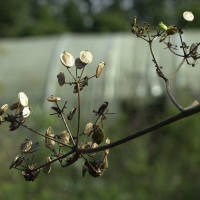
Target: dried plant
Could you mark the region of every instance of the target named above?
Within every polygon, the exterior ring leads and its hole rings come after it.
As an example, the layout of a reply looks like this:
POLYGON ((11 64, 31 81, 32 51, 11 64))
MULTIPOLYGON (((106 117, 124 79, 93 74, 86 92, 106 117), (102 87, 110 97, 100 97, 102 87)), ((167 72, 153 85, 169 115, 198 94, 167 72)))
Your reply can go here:
MULTIPOLYGON (((43 137, 44 146, 50 150, 51 155, 47 157, 43 165, 35 167, 37 163, 34 164, 34 154, 39 148, 39 142, 34 143, 28 139, 25 139, 20 146, 21 155, 17 155, 12 162, 9 169, 16 169, 21 170, 26 181, 34 181, 42 169, 47 175, 51 170, 51 164, 58 161, 62 167, 67 167, 71 165, 81 158, 85 160, 82 169, 82 175, 84 178, 86 171, 93 177, 100 177, 108 167, 108 159, 109 149, 136 138, 159 128, 167 125, 183 118, 194 114, 200 112, 199 102, 195 101, 189 106, 185 108, 180 105, 170 91, 170 84, 177 74, 185 62, 193 67, 197 64, 197 61, 200 57, 197 50, 200 43, 194 43, 189 46, 183 40, 182 36, 184 28, 176 25, 166 26, 163 22, 159 22, 157 29, 155 34, 151 35, 151 33, 154 28, 145 22, 143 26, 137 25, 137 17, 134 17, 132 24, 132 33, 134 34, 148 43, 157 75, 165 81, 167 93, 174 106, 179 110, 178 114, 158 123, 144 129, 144 130, 134 133, 127 137, 111 143, 109 138, 105 138, 102 121, 107 119, 106 115, 115 113, 109 113, 108 106, 109 104, 106 100, 97 110, 93 110, 96 117, 93 123, 91 122, 87 123, 84 130, 80 131, 81 113, 81 91, 87 86, 89 81, 94 77, 99 78, 105 65, 103 61, 98 64, 95 74, 91 77, 87 75, 83 77, 84 70, 87 65, 92 62, 93 56, 89 51, 81 51, 80 56, 75 60, 71 54, 64 52, 60 55, 60 61, 66 68, 72 78, 72 82, 66 82, 64 73, 62 70, 57 76, 59 85, 62 86, 67 85, 75 87, 73 93, 77 93, 78 99, 78 104, 76 108, 72 108, 68 115, 65 113, 67 102, 65 102, 61 109, 57 102, 62 98, 52 95, 46 99, 50 102, 54 102, 55 106, 50 108, 55 112, 50 115, 55 115, 62 119, 66 129, 57 134, 52 133, 51 127, 48 127, 45 134, 40 133, 33 129, 28 127, 24 124, 26 120, 32 113, 32 108, 28 106, 28 98, 26 94, 21 91, 18 95, 19 101, 9 107, 8 104, 3 105, 0 110, 0 124, 7 122, 9 123, 9 131, 14 131, 22 126, 43 137), (157 39, 167 45, 165 49, 169 49, 174 55, 182 58, 182 60, 175 72, 168 78, 165 75, 162 70, 163 66, 160 66, 153 51, 153 42, 157 39), (66 120, 71 121, 76 113, 78 113, 77 134, 71 133, 66 120), (170 36, 173 36, 174 34, 178 34, 180 39, 181 45, 179 48, 178 45, 170 43, 170 36), (76 73, 74 76, 70 70, 70 68, 75 64, 76 66, 76 73), (101 159, 97 161, 96 154, 101 151, 103 151, 101 159), (33 154, 30 162, 26 154, 33 154), (175 52, 178 48, 182 49, 182 54, 175 52), (105 143, 105 145, 99 147, 100 143, 105 143), (168 42, 163 42, 168 38, 168 42), (7 112, 11 109, 11 113, 7 112), (192 62, 188 60, 191 58, 192 62), (4 118, 1 116, 6 115, 4 118)), ((194 17, 191 12, 184 12, 183 16, 185 20, 192 21, 194 17)))

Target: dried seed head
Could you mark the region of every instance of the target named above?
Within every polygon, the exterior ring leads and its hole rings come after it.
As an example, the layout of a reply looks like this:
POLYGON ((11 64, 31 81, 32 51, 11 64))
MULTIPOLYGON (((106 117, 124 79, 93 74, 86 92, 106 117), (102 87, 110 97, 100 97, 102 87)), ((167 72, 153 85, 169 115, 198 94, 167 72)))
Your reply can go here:
POLYGON ((93 57, 91 53, 87 50, 83 51, 81 51, 80 54, 80 58, 81 62, 86 63, 84 64, 88 64, 92 62, 93 57))
MULTIPOLYGON (((50 139, 45 137, 44 140, 44 145, 48 148, 50 148, 54 146, 55 145, 55 141, 54 141, 50 139)), ((54 137, 54 134, 52 134, 52 130, 50 126, 47 130, 45 135, 47 136, 54 137)))
POLYGON ((74 64, 74 58, 71 54, 67 53, 64 51, 60 56, 60 60, 63 65, 68 68, 71 68, 74 64))
MULTIPOLYGON (((60 133, 59 136, 59 141, 65 144, 68 144, 69 142, 69 133, 66 131, 64 131, 60 133)), ((65 146, 59 143, 59 146, 63 147, 61 146, 65 146)))
POLYGON ((183 13, 183 18, 188 21, 193 21, 194 17, 193 13, 191 12, 187 11, 183 13))
POLYGON ((96 73, 96 77, 97 79, 100 75, 105 65, 106 64, 102 61, 103 62, 100 62, 97 68, 96 73))
POLYGON ((57 97, 53 95, 52 95, 46 99, 50 102, 58 102, 56 101, 61 100, 61 98, 59 97, 57 97))
POLYGON ((63 71, 61 71, 57 76, 59 85, 62 86, 64 85, 65 81, 65 76, 63 71))
POLYGON ((100 126, 98 125, 96 125, 96 126, 93 133, 92 137, 93 141, 97 143, 98 144, 100 144, 104 139, 104 133, 100 126))
POLYGON ((8 108, 8 104, 4 104, 0 109, 0 116, 1 116, 5 113, 8 108))
POLYGON ((28 140, 30 139, 25 139, 24 142, 23 141, 20 147, 20 151, 23 153, 26 153, 30 150, 32 145, 32 141, 28 140))
MULTIPOLYGON (((44 173, 50 173, 51 169, 51 164, 49 164, 43 167, 44 173)), ((47 163, 51 162, 51 158, 49 157, 47 157, 46 162, 47 163)))
POLYGON ((91 131, 93 127, 93 125, 91 122, 89 123, 85 126, 84 132, 83 130, 84 135, 88 135, 91 131))
POLYGON ((87 64, 82 62, 80 59, 81 58, 77 58, 75 61, 76 68, 79 69, 80 69, 84 68, 87 64))
POLYGON ((23 92, 20 92, 18 95, 18 97, 20 104, 24 107, 28 105, 28 99, 27 95, 23 92))

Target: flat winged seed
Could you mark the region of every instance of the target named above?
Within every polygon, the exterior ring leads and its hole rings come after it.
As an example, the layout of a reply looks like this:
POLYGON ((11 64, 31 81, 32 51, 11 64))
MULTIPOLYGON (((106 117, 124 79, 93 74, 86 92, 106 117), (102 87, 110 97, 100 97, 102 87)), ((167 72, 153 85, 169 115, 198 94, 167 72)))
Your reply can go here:
POLYGON ((35 143, 33 143, 30 149, 26 152, 23 152, 26 154, 33 153, 39 149, 39 143, 37 142, 35 143))
POLYGON ((27 139, 25 139, 24 142, 23 141, 20 147, 20 151, 23 153, 26 153, 27 152, 31 149, 32 143, 33 142, 27 139))
POLYGON ((0 111, 0 115, 1 117, 4 113, 4 111, 5 113, 8 108, 8 104, 3 104, 5 105, 1 106, 0 111))
POLYGON ((22 111, 22 119, 28 118, 32 112, 32 108, 28 106, 24 107, 24 109, 22 111))
POLYGON ((193 21, 194 17, 193 13, 191 12, 187 11, 183 13, 183 18, 188 21, 193 21))
POLYGON ((81 69, 85 67, 87 64, 82 62, 80 59, 81 58, 76 58, 75 63, 77 69, 81 69))
POLYGON ((21 157, 20 155, 19 155, 15 157, 11 164, 9 168, 10 169, 14 167, 21 157))
POLYGON ((97 143, 98 144, 100 144, 104 139, 104 133, 100 126, 98 125, 96 125, 96 126, 93 133, 92 137, 93 141, 97 143))
MULTIPOLYGON (((49 164, 43 167, 44 173, 50 173, 51 169, 51 164, 49 164)), ((51 158, 49 157, 47 157, 46 163, 47 163, 51 162, 51 158)))
POLYGON ((60 56, 60 60, 63 65, 68 68, 71 68, 74 64, 74 58, 71 54, 67 53, 64 51, 60 56))
POLYGON ((88 135, 91 131, 93 127, 93 124, 91 122, 86 125, 83 133, 85 134, 83 135, 88 135))
POLYGON ((96 77, 97 79, 100 75, 105 65, 106 64, 102 61, 103 62, 100 62, 97 68, 96 73, 96 77))
POLYGON ((14 103, 14 104, 10 106, 10 110, 18 109, 20 106, 20 102, 18 102, 14 103))
MULTIPOLYGON (((60 133, 59 136, 59 141, 65 144, 68 144, 69 142, 69 133, 66 131, 64 131, 60 133)), ((60 145, 61 147, 65 145, 59 143, 59 147, 60 145)))
POLYGON ((88 64, 92 62, 93 57, 91 53, 87 50, 83 51, 81 51, 80 54, 80 58, 81 62, 86 63, 84 64, 88 64))
POLYGON ((50 102, 58 102, 56 101, 61 100, 61 98, 59 97, 57 97, 53 95, 52 95, 46 99, 50 102))
POLYGON ((65 81, 65 76, 63 71, 61 71, 57 76, 59 85, 62 86, 64 85, 65 81))
POLYGON ((24 106, 24 107, 28 105, 28 99, 27 95, 23 92, 21 92, 18 94, 18 98, 21 105, 24 106))

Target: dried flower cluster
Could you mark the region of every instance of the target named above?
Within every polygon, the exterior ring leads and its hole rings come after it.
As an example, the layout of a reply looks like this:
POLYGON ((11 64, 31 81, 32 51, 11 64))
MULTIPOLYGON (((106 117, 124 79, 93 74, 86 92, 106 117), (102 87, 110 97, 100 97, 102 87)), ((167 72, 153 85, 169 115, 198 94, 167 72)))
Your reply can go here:
MULTIPOLYGON (((65 113, 67 103, 66 100, 62 108, 57 104, 62 98, 51 95, 46 99, 50 102, 54 102, 56 105, 50 108, 55 112, 50 115, 55 115, 62 119, 66 129, 58 133, 53 133, 51 127, 48 127, 45 134, 40 133, 35 130, 28 127, 24 124, 25 120, 29 117, 32 112, 32 108, 28 106, 28 98, 26 94, 21 91, 18 95, 18 101, 9 107, 7 103, 0 108, 0 125, 5 122, 10 123, 9 127, 9 131, 13 131, 22 126, 43 137, 43 145, 52 153, 44 160, 44 164, 36 168, 36 162, 34 165, 34 154, 39 148, 39 142, 34 143, 28 139, 26 139, 21 143, 20 148, 21 155, 17 155, 11 163, 10 168, 21 170, 26 181, 34 181, 42 169, 47 175, 51 170, 51 164, 58 161, 63 168, 71 165, 81 158, 84 159, 82 170, 82 176, 84 177, 87 171, 93 177, 100 177, 108 167, 108 159, 109 149, 116 146, 143 135, 182 118, 200 112, 199 102, 195 101, 189 106, 185 108, 179 105, 170 91, 170 82, 176 75, 185 61, 190 65, 195 66, 200 57, 197 51, 200 43, 192 43, 189 48, 183 40, 182 36, 183 32, 183 28, 175 25, 166 26, 163 22, 159 22, 156 34, 150 35, 153 27, 146 23, 142 26, 137 25, 137 17, 134 17, 132 24, 132 33, 147 42, 148 42, 155 67, 157 75, 165 81, 167 88, 167 92, 170 99, 180 112, 179 114, 145 129, 110 144, 110 139, 105 137, 102 120, 107 119, 106 115, 114 113, 108 113, 108 102, 106 101, 96 110, 92 110, 95 114, 96 118, 94 122, 90 122, 86 124, 84 130, 80 131, 81 108, 80 97, 80 92, 87 86, 89 81, 94 77, 99 78, 105 65, 105 62, 100 62, 97 67, 95 74, 91 76, 87 75, 83 77, 85 67, 92 62, 93 56, 88 50, 80 52, 80 56, 75 59, 70 53, 64 52, 60 55, 60 62, 66 67, 68 72, 72 76, 72 81, 66 83, 64 71, 61 71, 57 76, 59 85, 62 86, 66 84, 74 87, 73 93, 76 93, 78 97, 78 103, 77 107, 71 109, 68 114, 65 113), (170 78, 167 78, 162 71, 163 66, 160 66, 154 54, 152 44, 156 39, 160 38, 160 42, 165 41, 166 38, 174 35, 175 34, 179 34, 181 43, 182 54, 177 53, 177 45, 171 44, 170 41, 164 43, 168 46, 164 49, 168 49, 176 56, 182 57, 182 61, 170 78), (77 133, 71 133, 67 122, 73 120, 73 116, 78 112, 77 133), (96 156, 98 151, 103 151, 101 158, 99 160, 96 156), (74 76, 70 70, 70 69, 75 64, 76 67, 74 76), (32 158, 31 159, 26 156, 32 153, 32 158), (104 142, 104 146, 98 147, 104 142), (7 112, 11 109, 11 113, 7 112), (4 117, 4 119, 2 115, 8 115, 4 117), (192 62, 188 60, 191 58, 192 62)), ((185 20, 191 21, 195 18, 191 12, 184 12, 183 16, 185 20)))

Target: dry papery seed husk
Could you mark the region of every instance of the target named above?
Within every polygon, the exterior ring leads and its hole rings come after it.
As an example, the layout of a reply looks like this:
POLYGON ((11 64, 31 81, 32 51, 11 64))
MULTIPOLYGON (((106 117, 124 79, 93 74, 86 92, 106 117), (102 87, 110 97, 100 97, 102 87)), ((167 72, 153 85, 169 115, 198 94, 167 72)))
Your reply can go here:
POLYGON ((25 139, 23 143, 22 141, 22 144, 20 146, 20 150, 22 153, 26 153, 27 152, 31 149, 32 143, 33 142, 28 139, 25 139))
POLYGON ((22 120, 28 118, 32 112, 33 111, 31 107, 27 106, 23 108, 22 113, 22 117, 20 117, 21 122, 22 120))
POLYGON ((20 102, 18 102, 14 103, 14 104, 10 106, 10 110, 18 109, 20 106, 20 102))
MULTIPOLYGON (((98 144, 94 142, 92 142, 92 146, 91 144, 90 148, 97 148, 98 146, 98 144)), ((91 157, 96 155, 96 152, 93 152, 91 153, 86 154, 91 157)))
POLYGON ((92 62, 93 57, 91 53, 87 50, 83 51, 81 51, 80 54, 80 58, 81 62, 86 63, 84 64, 88 64, 92 62))
POLYGON ((58 102, 56 101, 61 100, 61 98, 59 97, 57 97, 53 95, 52 95, 46 99, 50 102, 58 102))
POLYGON ((21 105, 24 106, 24 107, 28 105, 28 99, 27 95, 23 92, 21 92, 18 94, 18 98, 21 105))
POLYGON ((15 166, 16 167, 19 166, 22 162, 23 161, 23 158, 19 155, 15 157, 10 166, 9 169, 13 168, 15 166), (19 161, 21 161, 19 162, 19 161), (20 163, 21 162, 21 163, 20 163))
POLYGON ((33 153, 39 149, 39 143, 37 142, 35 143, 33 143, 30 149, 26 152, 24 153, 26 154, 33 153))
POLYGON ((63 65, 68 68, 71 68, 74 64, 74 58, 71 54, 67 53, 64 51, 60 56, 60 60, 63 65))
POLYGON ((81 69, 85 67, 87 64, 82 62, 80 59, 81 58, 76 58, 75 63, 77 69, 81 69))
MULTIPOLYGON (((66 131, 64 131, 60 133, 59 136, 59 141, 65 144, 68 144, 69 142, 69 133, 66 131)), ((59 143, 59 147, 60 145, 61 147, 65 145, 59 143)))
POLYGON ((100 62, 97 68, 96 73, 96 77, 97 79, 100 75, 105 65, 106 64, 102 61, 103 62, 100 62))
POLYGON ((59 85, 62 86, 64 85, 65 81, 65 76, 63 71, 61 71, 57 76, 59 85))
MULTIPOLYGON (((44 139, 44 143, 47 148, 50 148, 54 146, 55 145, 55 141, 54 141, 50 139, 45 137, 44 139)), ((47 130, 45 135, 47 136, 54 137, 54 134, 52 134, 52 130, 50 126, 47 130)))
POLYGON ((73 117, 77 110, 77 107, 72 109, 67 117, 67 119, 71 121, 73 117))
MULTIPOLYGON (((110 140, 111 139, 107 138, 105 144, 105 145, 110 144, 110 140)), ((109 149, 106 149, 105 152, 108 156, 109 153, 109 149)))
POLYGON ((91 122, 86 125, 83 133, 85 134, 83 135, 88 135, 91 131, 93 127, 93 124, 91 122))
POLYGON ((193 21, 194 17, 193 13, 191 12, 187 11, 183 13, 183 18, 188 21, 193 21))
POLYGON ((8 108, 8 104, 3 104, 5 105, 1 106, 0 111, 0 115, 1 117, 4 113, 4 111, 5 113, 8 108))
POLYGON ((98 125, 96 125, 96 126, 93 133, 92 137, 93 141, 97 143, 98 144, 100 144, 104 139, 104 133, 100 126, 98 125))
MULTIPOLYGON (((51 169, 51 164, 49 164, 43 167, 44 173, 50 173, 51 169)), ((51 162, 52 161, 50 157, 47 157, 46 162, 47 163, 51 162)))

